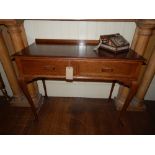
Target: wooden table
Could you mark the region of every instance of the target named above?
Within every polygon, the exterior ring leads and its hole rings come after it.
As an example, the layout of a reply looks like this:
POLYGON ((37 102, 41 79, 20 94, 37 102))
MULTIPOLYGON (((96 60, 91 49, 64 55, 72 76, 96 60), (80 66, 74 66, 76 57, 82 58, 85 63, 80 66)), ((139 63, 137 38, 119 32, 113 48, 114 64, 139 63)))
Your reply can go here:
POLYGON ((135 94, 137 90, 138 84, 137 82, 140 70, 144 62, 144 58, 140 56, 135 52, 131 50, 115 55, 102 49, 97 50, 99 51, 94 51, 95 46, 98 44, 98 40, 86 40, 82 41, 78 40, 66 40, 44 39, 36 39, 36 42, 24 49, 20 52, 14 55, 17 66, 18 67, 19 75, 18 79, 21 87, 30 104, 36 119, 38 119, 38 114, 27 88, 27 83, 35 80, 42 79, 46 96, 47 94, 44 79, 66 80, 66 67, 73 67, 73 80, 84 81, 88 81, 113 82, 112 89, 110 94, 112 94, 113 87, 115 82, 122 84, 130 88, 130 92, 120 113, 119 118, 126 110, 131 100, 135 94))

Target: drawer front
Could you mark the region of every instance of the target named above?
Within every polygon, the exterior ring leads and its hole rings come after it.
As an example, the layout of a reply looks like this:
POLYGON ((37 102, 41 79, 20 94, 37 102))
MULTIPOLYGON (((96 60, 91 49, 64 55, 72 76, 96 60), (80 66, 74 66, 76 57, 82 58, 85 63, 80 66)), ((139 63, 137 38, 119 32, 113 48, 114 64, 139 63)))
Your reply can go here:
POLYGON ((134 62, 124 61, 123 62, 119 61, 113 61, 103 60, 105 61, 97 60, 89 60, 85 61, 81 61, 77 62, 78 66, 78 76, 85 77, 94 77, 101 79, 107 77, 112 78, 116 77, 127 78, 136 78, 139 71, 140 64, 138 62, 134 62))
POLYGON ((72 66, 73 68, 73 75, 75 79, 94 79, 92 80, 99 79, 103 80, 108 79, 115 79, 126 78, 135 79, 139 76, 138 75, 140 69, 141 63, 133 61, 129 61, 99 60, 98 59, 92 60, 81 60, 83 59, 78 60, 68 59, 61 59, 55 58, 57 59, 51 58, 53 59, 47 59, 39 58, 41 59, 34 58, 36 59, 20 59, 17 64, 21 69, 24 76, 46 76, 56 78, 65 78, 66 74, 66 67, 68 66, 72 66))
POLYGON ((23 70, 23 74, 26 75, 38 75, 43 76, 41 75, 54 76, 52 77, 57 76, 61 76, 59 77, 63 76, 63 78, 66 74, 66 68, 69 64, 69 61, 68 60, 56 59, 38 59, 40 60, 34 59, 36 60, 22 60, 21 62, 23 70))

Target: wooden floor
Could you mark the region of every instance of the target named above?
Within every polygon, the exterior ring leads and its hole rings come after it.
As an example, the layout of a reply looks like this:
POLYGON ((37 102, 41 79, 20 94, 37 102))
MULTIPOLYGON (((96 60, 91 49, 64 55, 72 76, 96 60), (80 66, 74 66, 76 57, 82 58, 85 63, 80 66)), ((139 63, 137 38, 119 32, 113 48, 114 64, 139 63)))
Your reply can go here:
POLYGON ((124 117, 125 122, 126 122, 125 126, 116 125, 115 122, 116 118, 118 115, 118 111, 116 111, 113 101, 109 103, 104 99, 75 98, 60 98, 52 97, 47 99, 44 105, 43 105, 39 114, 39 121, 37 122, 33 121, 33 116, 31 110, 27 108, 12 107, 6 104, 0 104, 0 134, 35 134, 48 135, 46 134, 63 135, 92 134, 98 135, 99 134, 103 135, 124 134, 155 134, 155 102, 146 102, 146 111, 142 112, 127 112, 124 117))

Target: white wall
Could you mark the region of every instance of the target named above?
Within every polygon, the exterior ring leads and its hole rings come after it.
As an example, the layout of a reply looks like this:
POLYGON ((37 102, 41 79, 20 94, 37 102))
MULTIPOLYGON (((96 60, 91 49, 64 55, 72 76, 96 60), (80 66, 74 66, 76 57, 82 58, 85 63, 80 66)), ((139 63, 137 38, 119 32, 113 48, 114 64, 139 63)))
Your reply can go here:
POLYGON ((59 39, 99 39, 99 36, 102 34, 117 33, 119 32, 120 33, 131 43, 135 29, 135 23, 123 22, 96 22, 76 21, 59 21, 31 20, 25 20, 24 24, 26 31, 27 36, 29 44, 34 42, 34 39, 37 38, 47 38, 52 39, 50 38, 59 39))

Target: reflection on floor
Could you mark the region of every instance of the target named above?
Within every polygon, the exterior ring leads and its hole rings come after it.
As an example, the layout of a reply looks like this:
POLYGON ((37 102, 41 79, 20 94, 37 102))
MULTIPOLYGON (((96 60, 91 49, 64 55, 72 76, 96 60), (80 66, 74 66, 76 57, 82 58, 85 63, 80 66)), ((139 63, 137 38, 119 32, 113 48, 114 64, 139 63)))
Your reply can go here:
POLYGON ((0 134, 44 134, 68 135, 73 134, 71 135, 82 134, 95 134, 95 135, 99 134, 103 135, 108 134, 108 135, 115 134, 155 134, 155 101, 146 101, 146 105, 147 109, 143 112, 126 112, 124 119, 126 123, 123 127, 114 123, 115 119, 118 114, 118 111, 116 111, 113 101, 109 104, 106 99, 75 98, 53 97, 49 97, 45 102, 41 109, 39 116, 39 121, 37 122, 33 121, 33 115, 30 108, 11 107, 7 104, 0 104, 0 134))

